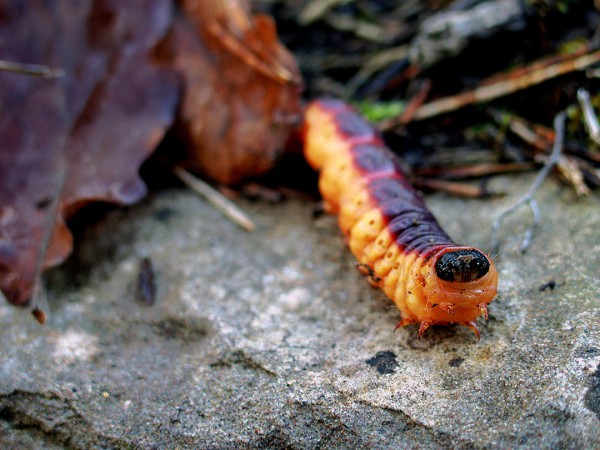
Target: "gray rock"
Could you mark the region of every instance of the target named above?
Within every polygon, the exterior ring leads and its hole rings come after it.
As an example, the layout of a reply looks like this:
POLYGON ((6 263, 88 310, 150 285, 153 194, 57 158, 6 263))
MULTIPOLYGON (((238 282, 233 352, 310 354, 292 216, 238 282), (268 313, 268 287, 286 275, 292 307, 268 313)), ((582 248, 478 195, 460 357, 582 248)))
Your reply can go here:
POLYGON ((444 9, 430 16, 421 24, 418 34, 412 40, 409 51, 409 56, 412 62, 423 68, 428 68, 443 60, 457 55, 463 51, 473 39, 482 39, 495 34, 502 30, 517 30, 522 29, 526 26, 524 3, 518 0, 488 0, 466 9, 444 9))
MULTIPOLYGON (((361 279, 332 217, 311 218, 311 204, 291 199, 281 204, 242 203, 258 222, 258 231, 247 235, 189 192, 177 189, 158 193, 132 209, 114 211, 82 235, 73 259, 47 276, 49 323, 39 327, 27 311, 0 304, 0 447, 42 448, 249 448, 365 448, 598 448, 600 444, 600 332, 599 328, 600 202, 597 196, 575 200, 569 189, 550 180, 538 197, 544 218, 528 254, 518 253, 522 229, 529 219, 527 211, 508 220, 502 231, 502 251, 496 258, 501 277, 499 298, 490 305, 490 321, 481 324, 482 338, 479 342, 466 327, 431 328, 420 341, 415 326, 392 331, 400 316, 391 302, 361 279), (136 280, 141 259, 150 258, 156 271, 157 303, 149 305, 136 301, 136 280), (553 279, 555 288, 539 289, 553 279)), ((532 177, 496 179, 495 183, 512 194, 500 200, 471 201, 434 194, 427 201, 456 241, 487 247, 492 218, 529 187, 532 177)))

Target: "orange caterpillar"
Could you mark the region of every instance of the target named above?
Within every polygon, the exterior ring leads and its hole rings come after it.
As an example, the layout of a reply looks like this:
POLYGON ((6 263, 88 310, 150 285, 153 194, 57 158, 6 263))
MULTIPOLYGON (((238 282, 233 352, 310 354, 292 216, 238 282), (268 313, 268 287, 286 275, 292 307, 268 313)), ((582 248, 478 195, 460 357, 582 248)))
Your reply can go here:
POLYGON ((441 228, 416 191, 407 180, 399 166, 396 157, 384 144, 378 133, 350 107, 338 100, 320 100, 310 103, 305 113, 304 136, 305 157, 311 166, 320 171, 319 186, 327 211, 339 214, 339 227, 349 240, 349 247, 374 285, 381 288, 396 304, 401 311, 402 319, 395 328, 420 321, 419 336, 431 325, 457 323, 469 326, 479 338, 479 332, 475 322, 478 316, 488 317, 487 306, 496 296, 498 274, 493 262, 486 254, 472 247, 456 245, 441 228))

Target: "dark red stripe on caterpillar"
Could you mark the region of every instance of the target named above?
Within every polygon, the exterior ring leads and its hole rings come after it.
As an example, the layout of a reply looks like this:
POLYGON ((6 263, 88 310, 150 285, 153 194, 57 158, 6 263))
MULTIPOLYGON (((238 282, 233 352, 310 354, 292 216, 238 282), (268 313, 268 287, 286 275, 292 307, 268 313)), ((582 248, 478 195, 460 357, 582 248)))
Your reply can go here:
POLYGON ((352 108, 339 100, 316 100, 308 105, 303 129, 305 156, 311 166, 320 171, 319 188, 328 212, 337 213, 341 230, 348 238, 350 248, 372 283, 380 288, 394 301, 401 312, 402 318, 397 327, 420 322, 419 337, 430 325, 458 323, 468 326, 480 337, 475 321, 481 314, 487 319, 487 306, 496 296, 498 274, 493 262, 486 254, 474 248, 455 244, 442 229, 417 192, 410 184, 399 165, 397 157, 385 145, 379 134, 352 108))

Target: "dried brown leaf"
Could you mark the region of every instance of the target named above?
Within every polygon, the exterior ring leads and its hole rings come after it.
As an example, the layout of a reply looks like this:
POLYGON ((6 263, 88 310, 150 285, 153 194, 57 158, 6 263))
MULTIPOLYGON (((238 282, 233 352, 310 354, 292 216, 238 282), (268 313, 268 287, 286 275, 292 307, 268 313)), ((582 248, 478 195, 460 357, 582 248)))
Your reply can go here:
POLYGON ((262 15, 251 17, 248 2, 239 0, 184 0, 181 4, 185 15, 174 28, 168 51, 172 55, 174 67, 183 75, 185 89, 183 101, 179 112, 178 127, 190 148, 184 166, 193 171, 200 172, 217 181, 228 184, 237 183, 248 177, 259 175, 272 167, 280 152, 292 126, 300 121, 301 115, 300 95, 302 83, 294 57, 279 43, 273 21, 270 17, 262 15))
POLYGON ((153 48, 171 23, 171 4, 169 0, 139 0, 124 2, 113 0, 67 0, 59 2, 33 1, 24 3, 16 0, 0 4, 0 59, 24 63, 42 64, 62 70, 64 75, 58 78, 42 79, 14 73, 0 73, 0 288, 11 303, 24 304, 31 296, 41 271, 62 262, 72 250, 72 236, 63 221, 86 203, 99 200, 123 204, 132 203, 144 195, 146 189, 138 174, 139 165, 155 148, 172 120, 178 96, 177 80, 172 73, 159 67, 152 57, 153 48))

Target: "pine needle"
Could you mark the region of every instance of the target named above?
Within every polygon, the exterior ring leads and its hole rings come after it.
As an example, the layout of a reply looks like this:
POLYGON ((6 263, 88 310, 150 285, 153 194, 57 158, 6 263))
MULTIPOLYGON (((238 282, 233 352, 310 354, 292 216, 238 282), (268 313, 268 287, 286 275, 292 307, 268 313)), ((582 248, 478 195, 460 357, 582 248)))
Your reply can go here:
POLYGON ((230 220, 247 231, 251 232, 255 230, 256 226, 252 220, 235 204, 212 187, 200 179, 194 176, 180 166, 174 166, 173 170, 176 176, 189 187, 208 201, 212 205, 224 214, 230 220))

